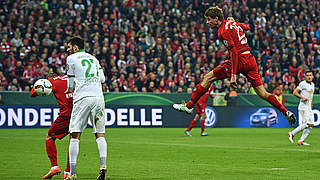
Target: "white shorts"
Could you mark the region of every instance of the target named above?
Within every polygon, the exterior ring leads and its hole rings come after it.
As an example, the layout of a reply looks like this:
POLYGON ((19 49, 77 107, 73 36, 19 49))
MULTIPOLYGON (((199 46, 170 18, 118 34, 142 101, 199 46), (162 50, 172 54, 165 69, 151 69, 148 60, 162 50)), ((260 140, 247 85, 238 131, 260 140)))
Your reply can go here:
POLYGON ((70 133, 75 132, 83 132, 83 131, 86 127, 88 123, 88 120, 89 116, 93 127, 93 133, 105 133, 105 108, 104 99, 100 97, 86 97, 74 102, 70 121, 69 130, 70 133))
POLYGON ((314 115, 312 111, 313 110, 299 110, 299 125, 306 124, 314 124, 314 115))

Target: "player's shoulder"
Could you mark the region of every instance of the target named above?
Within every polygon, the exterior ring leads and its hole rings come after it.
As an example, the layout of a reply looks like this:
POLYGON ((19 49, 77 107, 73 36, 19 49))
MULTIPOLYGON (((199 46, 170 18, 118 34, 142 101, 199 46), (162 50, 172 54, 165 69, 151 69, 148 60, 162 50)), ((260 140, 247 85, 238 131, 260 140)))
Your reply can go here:
POLYGON ((224 21, 225 25, 224 26, 226 30, 234 29, 232 27, 238 24, 238 22, 229 20, 226 20, 224 21))
POLYGON ((299 85, 295 88, 297 88, 301 90, 305 87, 305 82, 304 81, 301 81, 297 84, 299 85))
POLYGON ((242 23, 235 21, 226 20, 225 25, 225 29, 230 31, 235 30, 239 28, 240 28, 245 25, 246 26, 248 26, 244 23, 242 23))
POLYGON ((226 30, 230 29, 230 24, 231 26, 232 21, 228 20, 224 20, 222 23, 224 28, 222 29, 226 30))
POLYGON ((299 85, 305 85, 306 83, 306 81, 304 80, 300 82, 299 85))
POLYGON ((77 53, 77 58, 81 58, 92 59, 96 59, 95 56, 94 56, 91 54, 87 52, 84 51, 82 52, 77 53))
POLYGON ((92 57, 93 59, 97 59, 96 58, 95 56, 91 54, 86 52, 85 54, 92 57))
POLYGON ((48 80, 52 83, 56 82, 57 80, 61 79, 61 76, 52 76, 54 77, 50 77, 48 80))
POLYGON ((54 76, 50 78, 49 77, 49 82, 51 80, 52 81, 61 80, 65 80, 69 77, 67 75, 63 75, 61 76, 54 76))
POLYGON ((238 26, 236 21, 225 20, 225 23, 221 32, 221 33, 223 36, 227 36, 234 33, 236 30, 236 28, 234 27, 238 26))
POLYGON ((76 59, 76 53, 72 54, 67 57, 67 63, 70 63, 75 60, 73 59, 76 59))

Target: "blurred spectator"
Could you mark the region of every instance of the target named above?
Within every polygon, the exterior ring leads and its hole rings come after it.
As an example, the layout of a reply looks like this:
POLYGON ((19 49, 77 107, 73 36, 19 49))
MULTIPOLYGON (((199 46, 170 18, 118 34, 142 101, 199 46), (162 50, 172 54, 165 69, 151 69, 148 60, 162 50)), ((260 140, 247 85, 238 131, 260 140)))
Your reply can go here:
POLYGON ((279 86, 275 88, 273 92, 273 93, 279 102, 283 105, 285 104, 285 100, 283 95, 284 93, 283 89, 282 91, 282 86, 279 86))

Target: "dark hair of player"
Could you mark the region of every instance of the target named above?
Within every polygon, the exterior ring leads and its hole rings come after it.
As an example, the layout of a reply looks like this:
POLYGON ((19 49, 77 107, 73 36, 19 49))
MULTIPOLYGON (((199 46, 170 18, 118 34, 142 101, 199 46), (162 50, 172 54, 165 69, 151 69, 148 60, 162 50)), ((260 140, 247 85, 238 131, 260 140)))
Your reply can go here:
POLYGON ((79 37, 74 37, 70 39, 67 43, 68 45, 70 43, 72 46, 77 45, 79 49, 84 49, 84 39, 83 39, 79 37))
POLYGON ((307 74, 308 73, 314 74, 313 73, 313 71, 309 70, 308 69, 305 73, 306 76, 307 74))
POLYGON ((216 6, 215 7, 211 7, 206 10, 204 14, 204 16, 205 18, 210 17, 214 19, 216 17, 218 17, 218 20, 223 21, 224 18, 223 11, 222 9, 216 6))

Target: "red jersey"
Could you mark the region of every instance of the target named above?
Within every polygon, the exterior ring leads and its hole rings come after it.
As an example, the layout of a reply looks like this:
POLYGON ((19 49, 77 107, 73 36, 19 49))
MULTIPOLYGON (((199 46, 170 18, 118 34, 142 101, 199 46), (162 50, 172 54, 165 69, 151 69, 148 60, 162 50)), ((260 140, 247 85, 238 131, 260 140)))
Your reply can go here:
POLYGON ((242 26, 244 26, 235 21, 232 21, 224 20, 218 30, 218 36, 219 40, 223 43, 230 53, 231 51, 232 53, 231 59, 232 65, 232 74, 237 74, 238 55, 246 51, 250 51, 245 34, 243 31, 242 26), (231 48, 236 47, 233 49, 231 48))
MULTIPOLYGON (((59 105, 60 113, 59 117, 60 116, 66 117, 70 117, 71 115, 73 104, 73 92, 69 93, 65 93, 65 92, 67 88, 67 75, 63 75, 65 76, 58 76, 52 77, 48 79, 51 82, 52 86, 52 91, 54 94, 56 98, 59 105)), ((36 93, 33 87, 30 94, 30 96, 35 97, 38 95, 36 93)))
POLYGON ((209 95, 212 95, 210 94, 213 90, 213 85, 211 85, 208 91, 203 95, 201 97, 197 102, 197 104, 200 104, 205 105, 204 108, 207 104, 207 102, 209 95))

